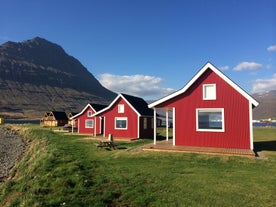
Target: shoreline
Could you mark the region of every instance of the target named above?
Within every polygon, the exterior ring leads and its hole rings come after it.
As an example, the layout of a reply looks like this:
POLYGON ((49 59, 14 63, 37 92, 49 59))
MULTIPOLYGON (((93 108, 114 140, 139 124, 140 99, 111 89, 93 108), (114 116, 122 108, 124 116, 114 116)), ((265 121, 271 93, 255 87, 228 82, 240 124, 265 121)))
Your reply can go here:
POLYGON ((28 147, 28 144, 26 140, 15 130, 11 128, 4 125, 0 125, 0 184, 6 181, 9 176, 11 170, 15 165, 22 157, 22 156, 28 147))

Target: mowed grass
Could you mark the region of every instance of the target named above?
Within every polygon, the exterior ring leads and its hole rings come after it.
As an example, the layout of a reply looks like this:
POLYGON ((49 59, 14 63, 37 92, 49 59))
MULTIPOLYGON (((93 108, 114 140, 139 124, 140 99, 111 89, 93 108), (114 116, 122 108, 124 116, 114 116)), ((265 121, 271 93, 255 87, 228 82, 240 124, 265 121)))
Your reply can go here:
POLYGON ((124 142, 117 142, 118 150, 98 149, 95 145, 98 141, 86 140, 79 136, 53 132, 49 130, 36 127, 29 127, 24 133, 30 143, 30 147, 22 159, 11 172, 11 178, 4 183, 0 185, 0 206, 134 206, 238 206, 275 206, 276 149, 267 145, 276 140, 276 128, 263 128, 253 129, 259 143, 269 142, 262 147, 258 150, 266 155, 264 159, 230 156, 221 156, 186 153, 158 152, 150 152, 138 150, 131 150, 152 140, 146 140, 128 143, 124 142))

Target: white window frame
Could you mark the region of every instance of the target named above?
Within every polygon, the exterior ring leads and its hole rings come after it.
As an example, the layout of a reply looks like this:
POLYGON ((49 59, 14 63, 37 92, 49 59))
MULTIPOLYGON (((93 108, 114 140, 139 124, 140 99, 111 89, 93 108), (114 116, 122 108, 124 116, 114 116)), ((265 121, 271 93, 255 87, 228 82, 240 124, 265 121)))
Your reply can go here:
POLYGON ((216 100, 216 84, 203 84, 202 88, 203 92, 203 100, 216 100), (213 93, 208 95, 208 91, 207 88, 209 88, 212 87, 212 91, 209 90, 209 94, 210 92, 213 93))
POLYGON ((94 120, 92 119, 86 119, 85 122, 85 128, 94 128, 94 120), (91 126, 87 124, 89 123, 87 122, 90 122, 91 120, 91 126))
POLYGON ((87 117, 92 117, 93 113, 93 112, 89 110, 88 112, 87 110, 87 117))
POLYGON ((196 131, 203 132, 225 132, 225 121, 224 112, 224 108, 197 108, 196 111, 196 131), (199 117, 199 112, 219 112, 221 113, 221 117, 222 127, 221 129, 211 129, 205 128, 207 129, 199 128, 199 119, 198 115, 199 117))
POLYGON ((124 113, 124 104, 118 104, 118 113, 124 113))
POLYGON ((115 125, 114 126, 115 129, 120 130, 127 130, 128 128, 128 118, 126 117, 115 117, 114 122, 115 125), (124 128, 117 128, 116 122, 118 121, 116 120, 125 120, 126 122, 126 127, 124 128))

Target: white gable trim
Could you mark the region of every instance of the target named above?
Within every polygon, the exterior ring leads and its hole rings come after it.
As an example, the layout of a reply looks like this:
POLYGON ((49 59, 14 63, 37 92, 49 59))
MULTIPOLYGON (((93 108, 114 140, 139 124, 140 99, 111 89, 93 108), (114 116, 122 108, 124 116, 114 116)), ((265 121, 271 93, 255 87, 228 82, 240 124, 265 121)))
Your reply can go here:
POLYGON ((213 65, 209 62, 208 63, 204 65, 202 69, 188 82, 183 88, 171 94, 152 103, 148 105, 150 107, 148 108, 153 108, 158 105, 179 95, 185 92, 208 68, 212 70, 214 72, 224 80, 237 91, 247 99, 248 99, 251 104, 252 105, 256 107, 260 104, 248 94, 230 79, 219 70, 213 65))
POLYGON ((122 94, 120 94, 121 96, 125 101, 132 109, 134 111, 135 111, 138 116, 141 116, 141 114, 132 106, 122 94))
POLYGON ((92 115, 92 116, 96 116, 104 112, 109 110, 116 102, 119 98, 122 98, 132 109, 138 116, 141 116, 139 112, 138 114, 138 112, 127 100, 122 94, 118 94, 116 98, 109 104, 109 106, 99 111, 92 115))
POLYGON ((83 114, 87 109, 89 107, 95 112, 97 111, 90 105, 92 104, 87 104, 82 111, 74 116, 73 116, 69 119, 72 120, 83 114))

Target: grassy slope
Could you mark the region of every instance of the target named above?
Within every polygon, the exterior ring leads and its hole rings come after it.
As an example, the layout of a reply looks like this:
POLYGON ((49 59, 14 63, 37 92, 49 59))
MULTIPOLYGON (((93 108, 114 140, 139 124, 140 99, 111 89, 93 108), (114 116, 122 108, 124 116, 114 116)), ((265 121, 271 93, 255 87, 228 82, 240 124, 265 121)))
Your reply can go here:
MULTIPOLYGON (((268 158, 264 160, 249 158, 179 153, 167 153, 135 151, 126 150, 149 141, 144 141, 133 143, 118 143, 119 150, 96 149, 95 142, 89 141, 81 141, 79 136, 64 135, 59 133, 34 128, 24 133, 31 142, 31 147, 22 160, 11 172, 12 178, 0 186, 0 206, 137 206, 275 206, 276 149, 261 148, 268 158)), ((255 129, 256 141, 267 141, 276 140, 276 129, 255 129)))

